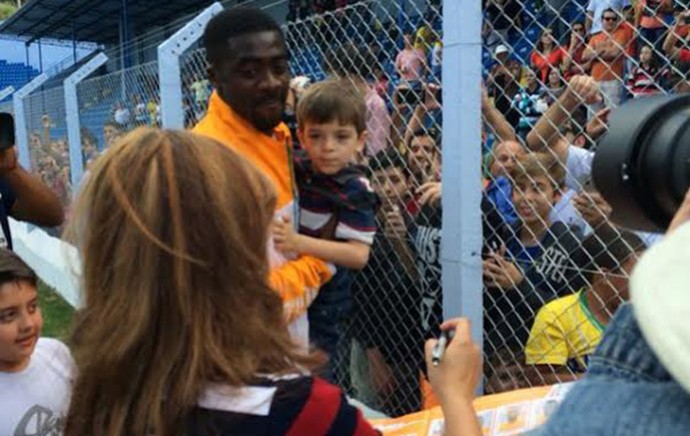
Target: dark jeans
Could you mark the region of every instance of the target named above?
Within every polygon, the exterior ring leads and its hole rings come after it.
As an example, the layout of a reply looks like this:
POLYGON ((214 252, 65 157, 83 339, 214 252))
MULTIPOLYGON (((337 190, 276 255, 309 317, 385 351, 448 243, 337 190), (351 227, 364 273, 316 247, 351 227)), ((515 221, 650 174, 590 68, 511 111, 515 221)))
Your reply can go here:
POLYGON ((352 297, 351 293, 352 277, 351 273, 347 270, 339 268, 336 274, 329 283, 322 287, 317 297, 308 309, 309 329, 309 335, 312 345, 328 354, 329 358, 328 364, 318 375, 335 384, 337 379, 341 378, 342 372, 347 370, 346 366, 347 362, 345 345, 346 322, 352 310, 352 297))

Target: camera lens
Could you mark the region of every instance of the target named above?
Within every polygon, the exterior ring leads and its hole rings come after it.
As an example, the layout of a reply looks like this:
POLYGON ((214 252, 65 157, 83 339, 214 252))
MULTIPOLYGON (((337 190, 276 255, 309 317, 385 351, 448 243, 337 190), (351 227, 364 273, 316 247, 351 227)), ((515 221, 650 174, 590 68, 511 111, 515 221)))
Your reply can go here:
POLYGON ((608 132, 600 141, 593 163, 592 174, 595 186, 612 206, 612 221, 621 226, 636 230, 655 232, 665 231, 690 185, 690 95, 673 97, 663 96, 648 97, 631 101, 612 112, 608 132))

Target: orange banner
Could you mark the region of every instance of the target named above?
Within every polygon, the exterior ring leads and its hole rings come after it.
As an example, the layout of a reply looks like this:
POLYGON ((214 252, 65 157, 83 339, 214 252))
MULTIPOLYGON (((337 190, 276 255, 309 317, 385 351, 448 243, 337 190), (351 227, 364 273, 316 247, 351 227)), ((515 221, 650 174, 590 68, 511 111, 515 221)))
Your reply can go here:
MULTIPOLYGON (((513 391, 505 393, 480 397, 475 400, 474 404, 484 435, 515 435, 535 428, 543 424, 560 403, 568 390, 572 387, 572 383, 513 391)), ((372 420, 371 423, 386 436, 443 436, 444 420, 440 407, 435 408, 393 419, 372 420)))

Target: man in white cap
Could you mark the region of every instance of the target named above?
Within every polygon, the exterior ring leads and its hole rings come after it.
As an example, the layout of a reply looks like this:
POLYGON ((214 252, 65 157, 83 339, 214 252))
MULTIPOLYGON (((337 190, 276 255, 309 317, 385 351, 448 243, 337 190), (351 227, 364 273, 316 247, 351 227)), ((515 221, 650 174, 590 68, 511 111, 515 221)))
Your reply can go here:
POLYGON ((690 316, 690 275, 688 268, 690 264, 690 190, 668 230, 664 239, 646 252, 633 272, 630 282, 632 304, 623 304, 609 325, 599 347, 591 359, 587 376, 574 386, 557 412, 536 434, 540 436, 601 435, 624 434, 628 436, 657 435, 669 436, 690 434, 690 316))

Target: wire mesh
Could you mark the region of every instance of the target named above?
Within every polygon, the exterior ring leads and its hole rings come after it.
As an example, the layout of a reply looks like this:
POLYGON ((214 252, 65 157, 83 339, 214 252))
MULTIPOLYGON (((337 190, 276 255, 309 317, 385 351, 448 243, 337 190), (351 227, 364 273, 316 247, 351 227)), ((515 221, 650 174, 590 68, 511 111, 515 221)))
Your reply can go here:
MULTIPOLYGON (((70 162, 65 112, 64 87, 57 87, 46 90, 35 92, 24 99, 24 108, 27 131, 29 136, 29 146, 31 170, 37 176, 58 195, 61 203, 66 212, 70 204, 72 192, 70 173, 70 162)), ((60 229, 50 229, 51 232, 58 233, 60 229)))
POLYGON ((10 98, 9 100, 0 103, 0 112, 13 114, 14 112, 14 107, 12 99, 10 98))
POLYGON ((495 392, 577 379, 586 371, 588 358, 600 340, 605 325, 620 304, 627 299, 627 278, 638 253, 655 240, 656 235, 632 234, 617 228, 609 221, 610 209, 591 182, 592 159, 599 139, 607 130, 608 111, 631 99, 672 92, 688 85, 680 63, 685 46, 673 36, 684 28, 685 7, 668 2, 640 0, 632 8, 627 1, 573 0, 487 0, 484 8, 483 45, 484 94, 482 101, 486 186, 483 205, 485 221, 484 278, 485 367, 486 391, 495 392))
MULTIPOLYGON (((332 356, 329 375, 352 395, 371 406, 390 415, 397 416, 419 410, 425 400, 421 381, 424 367, 423 346, 425 338, 433 334, 441 319, 442 307, 440 283, 441 275, 439 254, 441 217, 440 205, 435 201, 421 206, 419 189, 427 184, 434 190, 440 180, 441 111, 440 76, 441 22, 438 4, 412 1, 380 2, 358 2, 340 9, 288 23, 284 27, 289 54, 292 78, 287 114, 292 114, 307 84, 332 76, 345 78, 366 96, 368 138, 360 162, 368 167, 373 188, 379 194, 381 205, 377 218, 379 230, 372 246, 369 262, 363 270, 353 274, 352 311, 329 319, 342 334, 340 346, 332 356)), ((306 15, 294 10, 293 16, 306 15)))
POLYGON ((161 126, 160 111, 160 98, 158 78, 158 62, 154 61, 83 81, 77 85, 77 91, 84 161, 86 166, 96 157, 116 141, 123 134, 137 127, 146 125, 156 127, 161 126))

